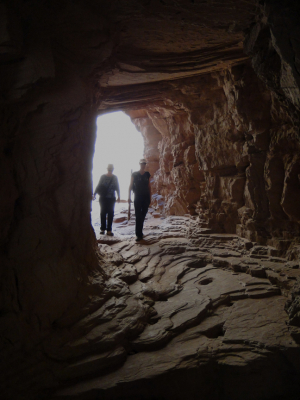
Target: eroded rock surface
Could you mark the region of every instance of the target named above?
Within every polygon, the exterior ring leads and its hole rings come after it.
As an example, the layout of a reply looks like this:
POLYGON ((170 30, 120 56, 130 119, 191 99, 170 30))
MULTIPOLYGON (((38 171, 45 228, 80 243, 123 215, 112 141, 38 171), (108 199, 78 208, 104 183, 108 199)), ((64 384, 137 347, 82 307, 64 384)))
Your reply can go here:
POLYGON ((231 234, 198 234, 194 231, 195 219, 191 217, 170 217, 161 220, 154 231, 151 224, 155 219, 149 215, 143 241, 136 245, 129 225, 126 237, 120 235, 126 228, 120 223, 109 245, 103 235, 98 238, 99 256, 109 261, 104 271, 110 277, 107 283, 107 294, 114 293, 101 307, 85 318, 68 328, 68 335, 51 349, 51 355, 60 367, 57 377, 66 385, 66 389, 58 390, 53 398, 120 399, 142 398, 181 399, 183 395, 190 399, 203 399, 241 399, 286 398, 297 399, 300 388, 296 378, 299 362, 299 339, 295 322, 299 308, 296 294, 300 268, 298 264, 276 256, 276 249, 252 244, 251 250, 248 241, 231 234), (288 296, 290 304, 287 313, 285 307, 288 296))
MULTIPOLYGON (((204 78, 169 84, 164 105, 150 106, 144 110, 144 115, 135 111, 129 112, 133 121, 149 143, 152 139, 159 140, 156 155, 159 159, 159 167, 154 174, 153 185, 155 191, 165 199, 161 207, 167 214, 182 215, 186 213, 199 216, 199 227, 209 229, 213 232, 236 233, 240 236, 259 243, 276 247, 282 256, 289 253, 293 259, 297 258, 297 249, 299 245, 299 220, 295 206, 300 200, 298 175, 299 131, 287 108, 283 108, 276 94, 268 89, 257 77, 249 65, 245 64, 223 72, 217 72, 204 78), (283 130, 288 132, 289 139, 283 134, 283 130), (160 140, 157 133, 161 134, 160 140)), ((149 158, 152 168, 155 155, 153 149, 149 145, 149 158)))

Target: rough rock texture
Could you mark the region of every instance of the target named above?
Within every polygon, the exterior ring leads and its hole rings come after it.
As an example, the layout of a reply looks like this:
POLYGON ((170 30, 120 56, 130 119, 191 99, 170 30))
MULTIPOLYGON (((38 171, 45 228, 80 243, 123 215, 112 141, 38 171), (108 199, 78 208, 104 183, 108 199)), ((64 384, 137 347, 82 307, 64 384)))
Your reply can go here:
MULTIPOLYGON (((161 107, 149 112, 148 120, 152 120, 154 126, 161 132, 162 138, 158 147, 160 155, 160 167, 155 178, 157 191, 166 197, 166 212, 182 215, 187 212, 200 214, 202 219, 206 218, 210 227, 235 233, 237 223, 239 222, 237 210, 247 202, 254 212, 255 207, 267 219, 267 210, 260 205, 257 207, 253 190, 248 194, 248 202, 245 193, 247 181, 245 169, 250 165, 251 152, 261 154, 263 144, 266 148, 268 138, 266 133, 264 139, 254 130, 270 126, 270 94, 263 84, 259 81, 250 67, 245 64, 224 73, 218 73, 192 81, 188 80, 170 89, 167 94, 168 110, 161 107), (181 110, 175 110, 179 98, 181 110)), ((248 182, 255 186, 260 176, 250 176, 248 182)), ((132 120, 139 126, 141 118, 137 117, 132 120)), ((147 136, 152 137, 150 132, 147 136)))
POLYGON ((102 374, 109 376, 105 388, 108 398, 124 397, 121 389, 126 386, 130 397, 161 398, 160 389, 173 397, 188 386, 193 399, 202 387, 204 398, 237 399, 246 393, 249 398, 294 398, 298 392, 299 288, 294 260, 299 260, 299 115, 299 4, 295 1, 245 1, 125 0, 76 0, 46 1, 6 0, 0 4, 0 78, 1 86, 0 187, 0 316, 1 396, 6 399, 48 399, 57 388, 57 395, 71 395, 75 381, 93 377, 100 381, 76 389, 83 397, 103 395, 102 374), (157 201, 165 214, 194 214, 192 230, 188 230, 183 219, 166 226, 163 233, 153 224, 153 235, 147 247, 140 251, 125 239, 98 251, 90 221, 91 167, 97 114, 120 109, 126 111, 143 134, 157 201), (208 236, 222 232, 232 238, 208 236), (252 291, 247 280, 251 274, 254 284, 252 291), (219 243, 233 241, 228 248, 219 243), (246 243, 242 253, 239 243, 246 243), (68 392, 59 391, 66 384, 68 392))
POLYGON ((164 96, 164 105, 156 104, 146 107, 148 119, 140 118, 136 111, 131 112, 133 122, 150 141, 153 128, 150 123, 162 134, 158 147, 160 164, 155 177, 155 189, 165 200, 165 211, 170 214, 181 215, 185 213, 199 214, 199 224, 216 232, 231 232, 260 243, 273 245, 284 254, 289 253, 291 258, 297 258, 299 242, 299 210, 294 206, 300 202, 299 167, 299 50, 297 46, 298 28, 296 17, 299 7, 293 2, 288 2, 282 9, 278 2, 270 2, 261 8, 261 16, 248 34, 245 47, 247 53, 253 57, 251 61, 255 72, 247 63, 195 79, 188 79, 166 84, 164 96))
POLYGON ((7 354, 6 364, 11 370, 2 370, 1 394, 4 398, 99 399, 181 399, 185 396, 190 399, 287 399, 298 400, 300 391, 299 378, 300 342, 299 313, 299 264, 279 257, 276 249, 269 246, 260 246, 232 234, 204 234, 193 217, 171 217, 161 220, 153 217, 154 210, 150 210, 146 223, 144 240, 138 244, 134 241, 134 219, 129 223, 115 223, 115 238, 99 236, 97 255, 101 269, 90 274, 86 290, 89 294, 89 300, 83 308, 79 298, 52 326, 51 332, 44 336, 34 348, 11 356, 7 354))
MULTIPOLYGON (((122 222, 118 224, 116 236, 108 240, 99 235, 99 256, 107 262, 103 267, 109 277, 107 290, 115 292, 101 307, 71 327, 64 339, 53 343, 57 348, 51 350, 51 356, 58 364, 56 376, 64 382, 66 387, 54 394, 53 399, 96 399, 100 397, 107 399, 183 399, 242 399, 284 398, 297 399, 299 394, 299 328, 295 328, 294 317, 288 322, 288 316, 284 309, 286 298, 281 294, 295 291, 299 277, 299 265, 278 257, 275 248, 254 245, 249 241, 232 234, 204 234, 197 230, 196 219, 183 217, 170 217, 160 222, 148 216, 143 243, 136 244, 129 235, 134 229, 133 225, 122 222)), ((295 308, 295 301, 288 311, 290 316, 295 308)), ((63 326, 71 323, 62 318, 60 322, 63 326)))

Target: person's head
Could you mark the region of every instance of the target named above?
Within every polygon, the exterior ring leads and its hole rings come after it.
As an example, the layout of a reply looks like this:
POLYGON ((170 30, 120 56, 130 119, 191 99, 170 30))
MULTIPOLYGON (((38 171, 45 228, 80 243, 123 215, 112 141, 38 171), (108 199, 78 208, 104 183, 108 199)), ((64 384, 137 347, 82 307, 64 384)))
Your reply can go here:
POLYGON ((145 159, 141 159, 139 162, 140 168, 140 170, 144 171, 146 167, 147 162, 146 161, 145 159))
POLYGON ((114 169, 114 168, 113 164, 108 164, 107 169, 108 174, 111 175, 113 173, 114 169))

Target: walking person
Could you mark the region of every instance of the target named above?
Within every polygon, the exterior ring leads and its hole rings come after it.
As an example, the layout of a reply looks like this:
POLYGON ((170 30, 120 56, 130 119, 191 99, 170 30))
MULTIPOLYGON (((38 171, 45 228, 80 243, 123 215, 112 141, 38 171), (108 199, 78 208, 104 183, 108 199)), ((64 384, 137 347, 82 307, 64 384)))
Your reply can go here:
POLYGON ((131 203, 131 189, 134 193, 134 202, 136 221, 136 241, 139 241, 143 239, 143 227, 145 218, 151 201, 150 173, 145 170, 147 162, 144 158, 139 161, 140 166, 140 170, 132 173, 129 189, 128 202, 131 203))
POLYGON ((120 192, 118 180, 117 176, 113 174, 114 168, 113 164, 108 164, 107 170, 107 174, 102 175, 96 188, 94 192, 93 198, 95 199, 97 194, 99 194, 100 212, 101 221, 100 234, 104 234, 106 230, 108 236, 114 236, 112 229, 112 225, 114 213, 115 202, 120 202, 120 192), (115 192, 117 192, 117 199, 116 201, 115 192))

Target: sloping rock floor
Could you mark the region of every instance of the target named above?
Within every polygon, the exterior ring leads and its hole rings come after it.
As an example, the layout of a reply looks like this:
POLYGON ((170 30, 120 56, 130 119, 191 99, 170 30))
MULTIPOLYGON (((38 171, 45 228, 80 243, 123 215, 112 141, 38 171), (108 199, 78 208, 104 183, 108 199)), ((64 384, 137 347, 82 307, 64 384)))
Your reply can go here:
MULTIPOLYGON (((194 399, 299 399, 300 389, 299 381, 300 361, 299 345, 300 331, 296 324, 291 324, 288 316, 297 317, 297 288, 300 274, 299 263, 279 257, 275 248, 260 246, 230 234, 213 234, 205 229, 199 229, 194 217, 170 217, 163 219, 151 209, 146 223, 144 240, 136 244, 134 237, 134 216, 128 224, 124 209, 114 220, 115 237, 100 236, 97 231, 99 258, 106 274, 103 292, 91 298, 92 307, 87 315, 73 323, 71 314, 62 318, 58 323, 66 334, 53 337, 45 350, 58 366, 55 370, 56 377, 64 386, 53 395, 55 399, 194 399)), ((104 280, 96 274, 91 284, 96 286, 104 280)))

